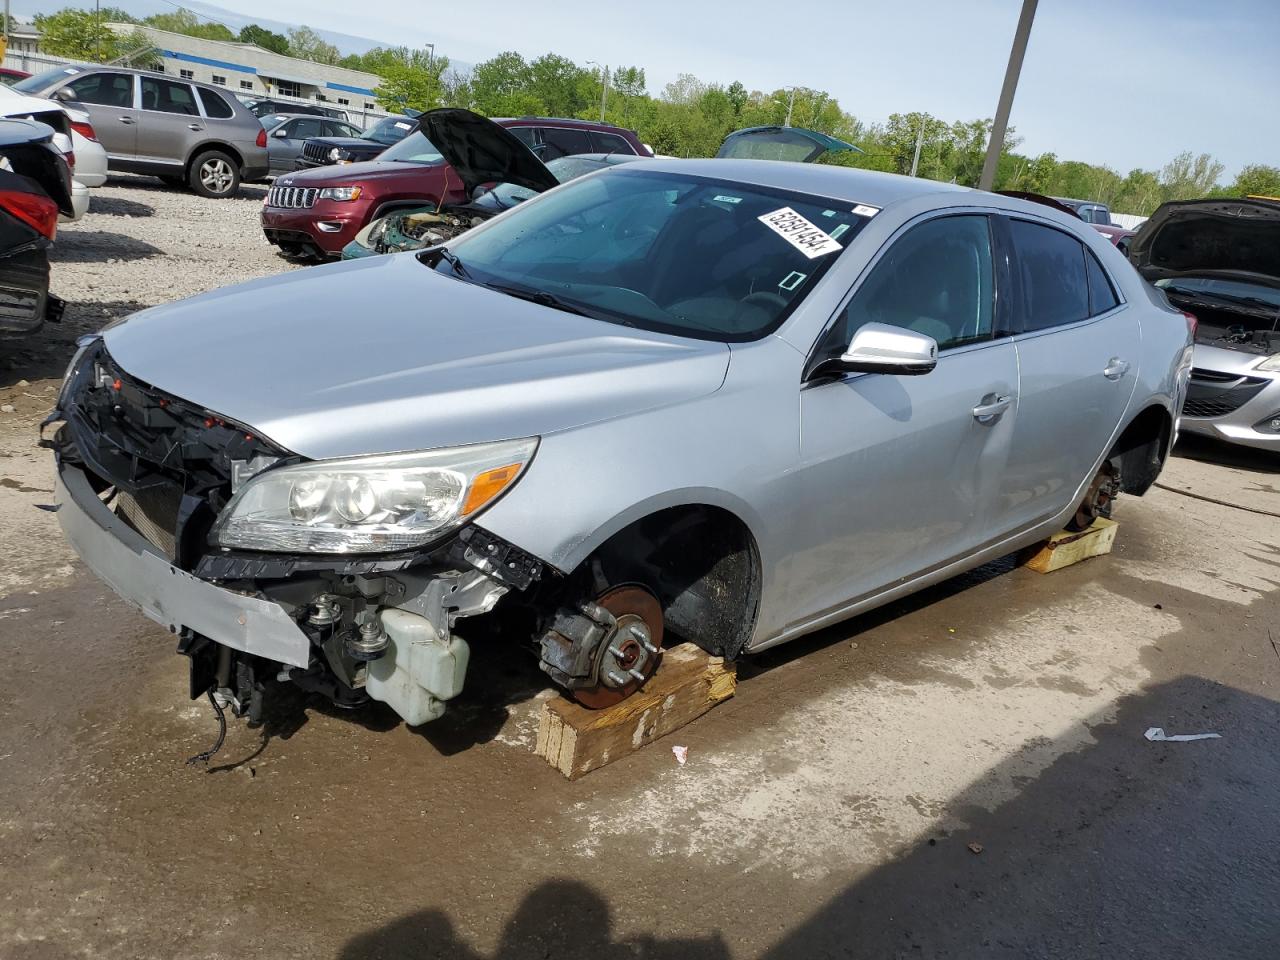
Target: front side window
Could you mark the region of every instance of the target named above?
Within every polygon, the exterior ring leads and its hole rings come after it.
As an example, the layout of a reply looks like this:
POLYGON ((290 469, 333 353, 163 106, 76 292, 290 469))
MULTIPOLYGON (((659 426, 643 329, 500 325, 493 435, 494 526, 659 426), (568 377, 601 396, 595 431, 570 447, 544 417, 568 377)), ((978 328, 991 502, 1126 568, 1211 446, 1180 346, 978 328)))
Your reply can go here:
POLYGON ((443 161, 443 157, 439 150, 418 130, 391 146, 378 157, 379 162, 389 161, 422 164, 436 164, 443 161))
POLYGON ((133 76, 128 74, 101 72, 79 77, 66 84, 66 88, 72 91, 77 102, 122 108, 133 108, 133 76))
POLYGON ((148 77, 142 77, 142 108, 146 110, 194 116, 198 116, 199 112, 196 106, 193 89, 190 85, 163 79, 148 77))
POLYGON ((992 338, 994 295, 992 251, 988 219, 978 214, 935 218, 906 231, 877 262, 820 348, 821 359, 836 357, 846 350, 858 328, 873 322, 904 328, 932 337, 943 350, 992 338))
POLYGON ((203 88, 197 88, 206 116, 218 119, 228 119, 234 116, 234 112, 230 104, 220 95, 214 91, 203 88))
POLYGON ((328 136, 350 138, 359 138, 361 131, 349 124, 339 121, 330 120, 324 123, 325 131, 323 135, 328 136))
POLYGON ((317 118, 305 118, 292 121, 288 129, 288 137, 296 139, 307 139, 322 136, 322 121, 317 118))
POLYGON ((427 253, 422 260, 442 273, 605 321, 683 336, 718 341, 755 341, 778 327, 813 288, 867 221, 852 212, 853 203, 691 175, 635 171, 642 163, 617 166, 609 175, 577 179, 450 243, 458 265, 427 253))
POLYGON ((1082 242, 1061 230, 1023 220, 1010 220, 1009 225, 1014 256, 1015 271, 1020 289, 1021 329, 1027 333, 1085 320, 1090 315, 1089 290, 1082 242))

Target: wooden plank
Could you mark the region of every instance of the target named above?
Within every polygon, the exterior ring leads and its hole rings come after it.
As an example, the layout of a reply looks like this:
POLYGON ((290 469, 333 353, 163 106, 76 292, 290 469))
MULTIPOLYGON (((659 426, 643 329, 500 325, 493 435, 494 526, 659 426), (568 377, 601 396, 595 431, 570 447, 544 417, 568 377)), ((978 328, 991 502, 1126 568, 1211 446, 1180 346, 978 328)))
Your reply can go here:
POLYGON ((653 678, 639 691, 617 705, 593 711, 562 697, 544 702, 535 751, 570 780, 638 751, 644 746, 688 724, 734 693, 736 682, 736 669, 721 658, 712 656, 688 642, 664 652, 663 661, 653 678))
POLYGON ((1020 559, 1027 568, 1039 573, 1046 574, 1093 557, 1104 555, 1111 552, 1117 533, 1117 523, 1108 519, 1098 518, 1087 530, 1079 532, 1062 531, 1044 542, 1025 551, 1020 559))

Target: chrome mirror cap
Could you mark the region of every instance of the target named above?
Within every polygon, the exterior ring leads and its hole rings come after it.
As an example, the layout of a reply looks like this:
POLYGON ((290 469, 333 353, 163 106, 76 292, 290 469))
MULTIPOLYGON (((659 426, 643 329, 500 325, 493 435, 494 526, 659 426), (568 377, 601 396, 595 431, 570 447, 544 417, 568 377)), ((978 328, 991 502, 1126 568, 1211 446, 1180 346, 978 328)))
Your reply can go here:
POLYGON ((867 323, 855 333, 848 348, 838 361, 841 369, 851 372, 884 373, 900 375, 921 375, 932 371, 937 363, 938 346, 933 338, 917 332, 881 323, 867 323))

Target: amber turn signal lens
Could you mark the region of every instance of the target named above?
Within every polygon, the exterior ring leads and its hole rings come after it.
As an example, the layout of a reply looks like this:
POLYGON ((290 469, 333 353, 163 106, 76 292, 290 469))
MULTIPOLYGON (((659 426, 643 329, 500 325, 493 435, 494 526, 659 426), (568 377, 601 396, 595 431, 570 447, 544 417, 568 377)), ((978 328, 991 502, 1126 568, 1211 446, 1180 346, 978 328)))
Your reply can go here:
POLYGON ((482 508, 496 497, 517 478, 522 468, 522 464, 512 464, 491 469, 477 474, 471 485, 461 511, 461 516, 468 516, 482 508))

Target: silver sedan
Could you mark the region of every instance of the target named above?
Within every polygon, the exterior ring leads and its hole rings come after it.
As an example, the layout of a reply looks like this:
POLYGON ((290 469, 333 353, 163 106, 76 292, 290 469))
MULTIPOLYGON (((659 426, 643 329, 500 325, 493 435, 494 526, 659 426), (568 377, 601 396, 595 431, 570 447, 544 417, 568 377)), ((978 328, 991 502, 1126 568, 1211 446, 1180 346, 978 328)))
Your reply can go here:
POLYGON ((69 374, 58 410, 59 521, 87 564, 149 615, 178 632, 192 662, 193 696, 207 690, 239 710, 260 710, 261 679, 281 675, 346 705, 381 699, 412 724, 436 718, 463 685, 471 641, 490 658, 529 650, 554 682, 591 707, 620 701, 649 680, 670 643, 684 639, 731 658, 790 640, 1107 513, 1118 491, 1141 495, 1155 480, 1174 439, 1191 364, 1190 326, 1088 225, 1039 205, 931 182, 830 166, 735 160, 653 161, 596 172, 531 199, 438 248, 305 270, 142 312, 85 343, 69 374))

